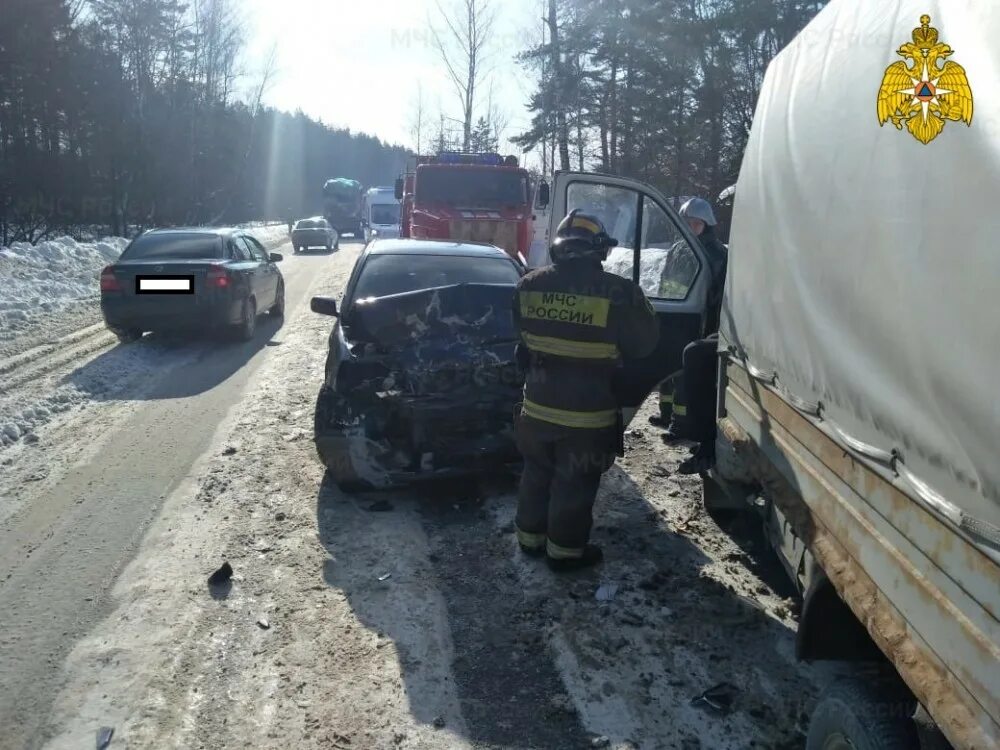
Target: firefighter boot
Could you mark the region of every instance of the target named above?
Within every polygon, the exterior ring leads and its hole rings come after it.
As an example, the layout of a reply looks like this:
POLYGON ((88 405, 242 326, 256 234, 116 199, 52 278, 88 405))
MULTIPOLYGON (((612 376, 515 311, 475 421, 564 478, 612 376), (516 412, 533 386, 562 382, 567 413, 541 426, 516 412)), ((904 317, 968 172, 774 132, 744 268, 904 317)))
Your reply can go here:
POLYGON ((658 388, 659 392, 659 413, 649 417, 649 423, 657 427, 666 428, 670 425, 673 410, 674 394, 674 385, 673 380, 669 379, 660 383, 658 388))
POLYGON ((583 549, 579 556, 571 557, 556 557, 548 556, 547 561, 549 568, 555 572, 569 572, 584 569, 599 564, 603 559, 603 553, 600 547, 592 544, 587 544, 583 549))

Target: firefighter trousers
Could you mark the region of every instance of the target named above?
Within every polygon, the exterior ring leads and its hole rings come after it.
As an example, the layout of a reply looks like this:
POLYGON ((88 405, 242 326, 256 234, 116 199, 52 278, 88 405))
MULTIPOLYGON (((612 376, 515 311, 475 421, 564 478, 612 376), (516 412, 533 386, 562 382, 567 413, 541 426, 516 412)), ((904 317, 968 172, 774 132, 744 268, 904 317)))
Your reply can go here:
POLYGON ((671 431, 678 436, 702 443, 714 442, 716 427, 716 414, 718 367, 717 338, 712 337, 689 343, 683 353, 683 372, 675 387, 671 431))
POLYGON ((602 474, 614 463, 615 429, 592 429, 556 427, 522 415, 516 423, 517 445, 525 461, 520 482, 516 524, 518 540, 526 548, 538 549, 544 546, 550 558, 569 558, 581 556, 588 541, 592 525, 592 512, 602 474))
POLYGON ((658 387, 659 395, 659 405, 660 417, 664 426, 669 424, 673 415, 676 389, 678 388, 681 377, 680 372, 661 381, 658 387))

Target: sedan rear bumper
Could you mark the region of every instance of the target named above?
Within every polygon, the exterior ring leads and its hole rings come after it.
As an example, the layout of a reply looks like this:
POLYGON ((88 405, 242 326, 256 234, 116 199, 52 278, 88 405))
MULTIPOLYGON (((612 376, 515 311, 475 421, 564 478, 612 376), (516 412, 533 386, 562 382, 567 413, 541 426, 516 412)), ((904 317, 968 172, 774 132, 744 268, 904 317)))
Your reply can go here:
POLYGON ((242 311, 242 300, 233 300, 228 297, 197 303, 189 297, 185 301, 166 295, 155 298, 140 298, 132 295, 112 296, 104 295, 101 301, 102 314, 109 329, 141 329, 145 331, 180 331, 213 329, 239 323, 242 311))
POLYGON ((329 234, 324 230, 294 230, 292 233, 292 244, 296 246, 323 246, 335 244, 336 239, 329 234))

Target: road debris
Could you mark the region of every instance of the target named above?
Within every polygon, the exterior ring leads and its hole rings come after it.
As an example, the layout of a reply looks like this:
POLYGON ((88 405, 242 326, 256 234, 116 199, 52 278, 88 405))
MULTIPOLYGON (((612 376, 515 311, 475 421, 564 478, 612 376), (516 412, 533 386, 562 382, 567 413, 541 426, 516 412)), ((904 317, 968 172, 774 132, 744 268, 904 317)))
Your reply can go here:
POLYGON ((391 572, 378 576, 378 580, 379 582, 383 582, 387 580, 392 576, 391 572))
POLYGON ((232 577, 234 571, 230 564, 227 561, 209 576, 208 580, 208 584, 212 586, 219 586, 229 582, 232 577))
POLYGON ((222 451, 222 455, 227 456, 234 455, 238 450, 233 446, 228 446, 222 451))
POLYGON ((104 727, 98 728, 96 735, 96 746, 97 750, 105 750, 109 745, 114 734, 114 727, 104 727))
POLYGON ((625 624, 635 627, 641 627, 645 622, 643 618, 633 613, 623 612, 620 616, 620 620, 625 624))
POLYGON ((737 696, 738 688, 730 683, 726 682, 720 682, 692 699, 690 704, 696 706, 706 706, 719 713, 725 714, 730 712, 737 696))
POLYGON ((595 594, 595 598, 599 601, 609 602, 613 601, 618 591, 618 584, 614 583, 604 583, 598 587, 595 594))
POLYGON ((440 729, 444 728, 446 725, 445 719, 441 716, 437 716, 433 721, 434 728, 440 729))
POLYGON ((270 629, 270 625, 269 621, 265 618, 257 619, 257 624, 261 629, 266 630, 270 629))

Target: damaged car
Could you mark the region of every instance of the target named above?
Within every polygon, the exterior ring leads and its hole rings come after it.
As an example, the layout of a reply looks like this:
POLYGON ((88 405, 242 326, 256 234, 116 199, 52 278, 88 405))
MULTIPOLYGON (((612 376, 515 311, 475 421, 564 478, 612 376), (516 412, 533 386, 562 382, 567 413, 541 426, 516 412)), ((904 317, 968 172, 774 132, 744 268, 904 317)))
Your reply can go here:
POLYGON ((338 485, 348 491, 399 486, 417 481, 497 471, 520 461, 513 437, 513 412, 521 397, 523 378, 516 365, 515 348, 519 340, 511 310, 513 294, 525 267, 495 246, 443 241, 397 239, 373 241, 359 257, 346 287, 341 306, 331 297, 313 297, 311 310, 338 318, 329 338, 325 380, 318 397, 315 414, 315 440, 319 456, 338 485))

